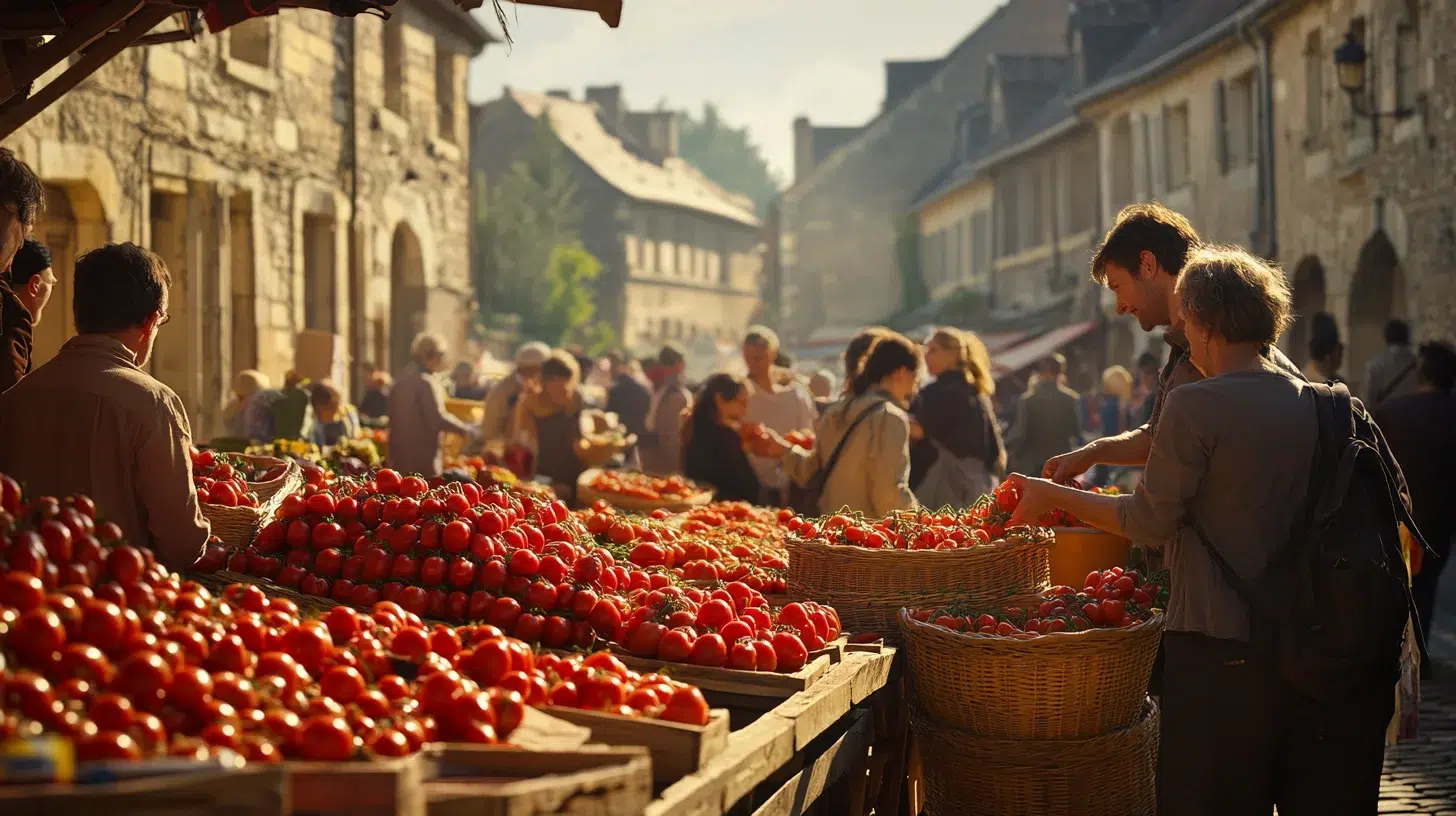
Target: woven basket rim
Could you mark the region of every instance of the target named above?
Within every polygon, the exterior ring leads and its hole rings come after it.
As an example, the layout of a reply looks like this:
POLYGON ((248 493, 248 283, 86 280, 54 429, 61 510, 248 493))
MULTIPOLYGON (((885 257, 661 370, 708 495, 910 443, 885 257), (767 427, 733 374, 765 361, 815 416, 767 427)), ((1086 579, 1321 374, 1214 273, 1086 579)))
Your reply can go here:
MULTIPOLYGON (((815 539, 806 539, 792 533, 784 538, 784 546, 792 552, 795 548, 814 551, 821 555, 830 553, 847 554, 851 557, 866 558, 904 558, 957 560, 972 557, 985 557, 1021 547, 1036 548, 1051 548, 1054 539, 1048 535, 1023 540, 1003 539, 985 544, 947 549, 902 549, 890 547, 880 548, 869 548, 852 545, 831 544, 815 539)), ((1051 528, 1030 528, 1036 531, 1051 528)))
POLYGON ((952 631, 928 622, 919 621, 911 617, 907 608, 902 608, 898 614, 902 630, 909 636, 937 639, 950 643, 986 648, 1011 647, 1006 650, 1022 650, 1026 648, 1053 648, 1064 645, 1082 645, 1100 640, 1113 641, 1122 640, 1144 634, 1150 631, 1161 631, 1165 621, 1165 613, 1156 610, 1150 618, 1125 627, 1096 628, 1080 631, 1066 631, 1042 634, 1027 638, 1017 638, 1005 636, 952 631))

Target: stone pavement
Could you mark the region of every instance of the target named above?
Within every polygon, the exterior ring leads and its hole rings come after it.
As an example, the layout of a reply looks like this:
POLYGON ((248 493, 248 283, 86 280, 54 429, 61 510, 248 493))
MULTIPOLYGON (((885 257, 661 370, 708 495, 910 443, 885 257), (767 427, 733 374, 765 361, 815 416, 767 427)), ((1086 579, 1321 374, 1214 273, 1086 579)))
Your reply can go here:
POLYGON ((1438 676, 1425 682, 1422 691, 1419 739, 1388 748, 1379 813, 1456 816, 1456 568, 1447 568, 1443 575, 1435 626, 1430 647, 1433 661, 1437 664, 1438 676))

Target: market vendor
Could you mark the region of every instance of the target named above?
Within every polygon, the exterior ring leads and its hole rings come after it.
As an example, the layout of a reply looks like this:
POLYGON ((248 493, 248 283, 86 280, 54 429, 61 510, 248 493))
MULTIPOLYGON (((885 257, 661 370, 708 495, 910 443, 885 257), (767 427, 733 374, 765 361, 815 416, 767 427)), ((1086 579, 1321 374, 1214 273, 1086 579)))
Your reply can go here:
POLYGON ((1291 813, 1374 813, 1379 795, 1385 733, 1395 703, 1390 685, 1376 681, 1344 698, 1315 704, 1283 679, 1276 661, 1251 645, 1249 610, 1210 553, 1217 552, 1238 575, 1261 576, 1274 553, 1284 547, 1305 505, 1320 422, 1306 380, 1266 354, 1292 320, 1290 293, 1282 274, 1241 249, 1212 247, 1192 250, 1177 279, 1175 294, 1187 338, 1188 363, 1206 379, 1181 385, 1166 396, 1147 459, 1146 480, 1132 495, 1102 496, 1042 479, 1013 475, 1023 495, 1011 523, 1033 522, 1049 510, 1065 510, 1094 527, 1167 552, 1174 579, 1163 638, 1166 660, 1162 697, 1157 810, 1168 815, 1269 813, 1275 804, 1291 813))
POLYGON ((587 409, 580 393, 580 370, 574 357, 564 351, 554 351, 540 365, 539 384, 527 382, 516 407, 517 415, 513 423, 535 450, 536 473, 550 479, 557 494, 570 504, 574 502, 577 479, 586 467, 578 452, 578 442, 582 437, 582 414, 587 409))
POLYGON ((78 333, 50 360, 0 397, 0 469, 26 485, 31 495, 63 497, 80 493, 93 498, 106 520, 119 524, 127 540, 152 548, 160 562, 172 570, 185 570, 199 557, 211 531, 199 508, 188 453, 191 442, 190 426, 182 402, 172 390, 146 373, 156 335, 168 321, 169 274, 163 261, 150 250, 128 243, 107 245, 79 257, 74 267, 74 321, 78 333))

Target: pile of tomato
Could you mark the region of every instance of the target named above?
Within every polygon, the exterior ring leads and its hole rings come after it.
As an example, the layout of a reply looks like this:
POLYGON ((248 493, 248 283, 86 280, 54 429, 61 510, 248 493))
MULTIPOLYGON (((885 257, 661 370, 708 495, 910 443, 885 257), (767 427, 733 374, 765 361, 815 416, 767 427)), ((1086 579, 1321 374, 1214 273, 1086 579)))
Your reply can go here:
POLYGON ((226 457, 217 455, 212 450, 200 451, 194 447, 189 449, 189 457, 199 503, 233 507, 258 507, 258 498, 247 487, 245 474, 226 457))
POLYGON ((895 512, 881 519, 867 519, 857 514, 841 513, 820 519, 790 518, 784 523, 788 532, 803 539, 814 540, 836 545, 855 546, 874 549, 927 550, 950 550, 981 546, 1003 540, 1008 536, 1007 523, 1010 513, 996 510, 994 504, 984 502, 962 513, 921 509, 895 512))
POLYGON ((634 595, 635 608, 622 623, 612 640, 636 656, 710 667, 722 667, 750 671, 796 672, 806 664, 810 652, 822 648, 843 631, 834 609, 809 602, 791 603, 776 612, 759 593, 736 581, 709 593, 702 590, 670 586, 634 595))
POLYGON ((787 555, 773 532, 781 527, 750 520, 752 516, 733 504, 694 509, 676 519, 661 509, 646 517, 626 516, 602 502, 598 502, 591 508, 577 512, 576 517, 598 544, 640 569, 665 568, 682 580, 716 582, 742 581, 754 590, 769 593, 784 593, 787 555))
POLYGON ((1149 620, 1157 610, 1165 609, 1168 599, 1168 575, 1164 573, 1144 579, 1135 571, 1115 567, 1109 570, 1090 572, 1081 591, 1065 586, 1052 587, 1033 602, 991 610, 977 610, 960 607, 912 610, 910 617, 954 631, 1004 637, 1027 638, 1063 632, 1078 632, 1096 628, 1123 628, 1149 620))
POLYGON ((598 493, 610 494, 650 501, 685 499, 700 495, 704 492, 704 488, 678 475, 655 477, 636 472, 607 470, 599 474, 588 486, 598 493))
POLYGON ((250 584, 232 584, 220 596, 159 566, 149 550, 122 543, 114 525, 96 524, 94 506, 86 498, 21 500, 14 482, 0 475, 0 689, 0 739, 54 733, 72 740, 80 761, 141 759, 166 755, 201 759, 225 750, 262 763, 291 758, 325 761, 404 756, 433 741, 505 742, 521 722, 527 705, 563 705, 705 725, 709 711, 699 689, 658 675, 633 673, 607 652, 568 658, 535 654, 531 647, 491 626, 426 627, 417 616, 393 602, 380 601, 367 613, 339 605, 321 619, 304 618, 295 604, 250 584))

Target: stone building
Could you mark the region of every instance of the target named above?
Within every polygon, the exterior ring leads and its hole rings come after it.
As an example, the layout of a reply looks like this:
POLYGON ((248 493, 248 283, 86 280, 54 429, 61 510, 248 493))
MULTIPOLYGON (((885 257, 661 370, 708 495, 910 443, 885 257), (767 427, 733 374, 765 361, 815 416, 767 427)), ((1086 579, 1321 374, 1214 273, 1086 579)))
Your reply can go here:
POLYGON ((902 309, 903 275, 918 275, 913 263, 907 264, 905 245, 914 243, 914 223, 906 217, 912 202, 955 156, 956 117, 967 105, 983 100, 988 59, 992 53, 1042 54, 1062 52, 1067 10, 1066 0, 1016 0, 1000 7, 941 60, 887 63, 885 98, 881 113, 863 127, 847 129, 814 127, 806 118, 795 122, 795 180, 779 201, 779 265, 781 326, 790 337, 806 338, 817 330, 830 332, 882 320, 902 309))
POLYGON ((500 98, 474 108, 471 115, 472 154, 478 185, 504 173, 544 120, 572 158, 581 218, 581 243, 603 264, 596 291, 598 314, 614 327, 626 347, 642 350, 666 341, 737 341, 761 308, 763 237, 752 202, 713 183, 678 155, 678 114, 667 111, 634 112, 627 109, 620 86, 587 87, 584 99, 573 99, 567 91, 535 93, 510 89, 500 98))
MULTIPOLYGON (((181 395, 199 439, 219 431, 218 416, 236 370, 258 367, 276 382, 293 366, 296 335, 305 328, 334 334, 341 359, 399 367, 414 333, 428 325, 463 351, 471 306, 467 259, 466 63, 492 40, 490 33, 448 0, 401 0, 388 24, 374 17, 338 18, 313 10, 288 10, 190 41, 126 50, 6 141, 47 183, 48 208, 36 235, 52 248, 59 283, 55 302, 37 331, 35 363, 43 363, 71 335, 70 274, 76 256, 107 241, 135 241, 159 252, 173 276, 169 325, 159 336, 151 372, 181 395)), ((358 369, 346 365, 339 375, 346 390, 358 369)))

